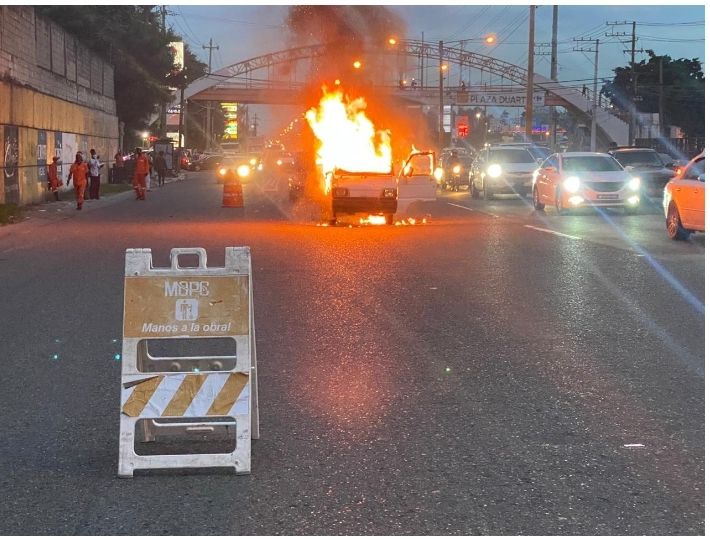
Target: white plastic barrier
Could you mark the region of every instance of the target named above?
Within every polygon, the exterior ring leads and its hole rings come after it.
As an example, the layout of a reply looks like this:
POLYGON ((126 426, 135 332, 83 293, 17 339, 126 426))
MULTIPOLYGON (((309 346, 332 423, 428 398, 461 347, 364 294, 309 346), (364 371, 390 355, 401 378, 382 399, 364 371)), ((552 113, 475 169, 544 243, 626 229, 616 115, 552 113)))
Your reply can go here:
POLYGON ((229 467, 240 473, 251 472, 251 439, 259 438, 257 379, 250 250, 245 247, 226 247, 225 267, 207 267, 206 252, 201 248, 176 248, 171 250, 171 267, 153 269, 151 249, 128 249, 126 253, 119 457, 118 477, 132 477, 136 469, 202 468, 229 467), (136 443, 151 443, 164 436, 172 436, 172 443, 180 448, 196 437, 200 440, 216 433, 234 444, 229 452, 136 454, 136 443), (229 343, 230 355, 188 355, 152 356, 148 346, 166 340, 178 348, 189 339, 192 345, 208 344, 208 338, 221 338, 221 343, 229 343), (180 267, 178 258, 197 255, 199 262, 196 267, 180 267))

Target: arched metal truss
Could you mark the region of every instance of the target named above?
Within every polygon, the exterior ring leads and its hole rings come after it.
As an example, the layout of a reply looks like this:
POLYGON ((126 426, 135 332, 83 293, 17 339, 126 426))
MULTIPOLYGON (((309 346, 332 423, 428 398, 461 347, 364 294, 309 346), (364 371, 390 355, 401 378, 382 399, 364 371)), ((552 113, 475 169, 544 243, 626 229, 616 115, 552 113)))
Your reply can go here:
MULTIPOLYGON (((454 47, 443 47, 440 54, 438 43, 412 40, 401 40, 395 46, 375 48, 369 47, 359 52, 366 54, 398 55, 444 62, 458 65, 464 68, 474 68, 493 74, 513 83, 525 85, 527 81, 527 70, 516 65, 496 58, 454 47)), ((325 56, 332 48, 327 44, 316 44, 277 51, 238 62, 195 81, 186 89, 185 96, 190 99, 211 87, 222 85, 240 84, 244 78, 249 78, 257 71, 295 62, 325 56)), ((535 89, 544 91, 558 98, 560 105, 589 120, 591 109, 591 101, 577 88, 564 85, 535 73, 533 81, 535 89)), ((597 113, 599 127, 608 140, 623 141, 628 130, 627 124, 612 114, 610 110, 603 106, 597 113)))

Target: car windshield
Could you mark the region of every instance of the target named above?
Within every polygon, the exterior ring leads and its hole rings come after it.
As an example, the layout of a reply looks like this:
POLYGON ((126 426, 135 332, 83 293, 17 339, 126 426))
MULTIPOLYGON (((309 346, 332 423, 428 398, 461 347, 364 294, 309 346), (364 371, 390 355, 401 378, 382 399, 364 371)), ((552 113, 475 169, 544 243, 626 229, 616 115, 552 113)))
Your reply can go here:
POLYGON ((623 170, 621 166, 610 156, 598 156, 578 156, 562 157, 563 167, 564 171, 587 172, 609 172, 623 170))
POLYGON ((624 166, 645 165, 664 166, 663 162, 657 153, 652 151, 629 151, 627 152, 618 152, 613 156, 624 166))
POLYGON ((534 163, 535 161, 532 154, 526 149, 505 148, 507 149, 500 149, 490 150, 488 162, 503 163, 534 163))
POLYGON ((527 150, 536 158, 545 159, 551 155, 552 153, 551 149, 544 147, 536 146, 532 146, 527 150))
POLYGON ((697 178, 701 175, 704 175, 705 169, 705 163, 704 158, 696 162, 691 166, 689 167, 687 172, 685 175, 686 178, 697 178))

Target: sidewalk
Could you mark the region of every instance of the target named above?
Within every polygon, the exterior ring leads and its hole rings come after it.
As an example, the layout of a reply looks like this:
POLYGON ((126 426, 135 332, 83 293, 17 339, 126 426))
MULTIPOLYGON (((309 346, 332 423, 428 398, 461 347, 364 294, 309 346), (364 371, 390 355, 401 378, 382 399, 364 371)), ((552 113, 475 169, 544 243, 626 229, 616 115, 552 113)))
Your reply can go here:
MULTIPOLYGON (((73 189, 61 192, 60 197, 63 198, 59 202, 51 201, 40 204, 22 207, 22 219, 16 223, 0 226, 0 240, 13 234, 30 234, 44 226, 52 224, 62 220, 74 218, 110 206, 134 196, 132 188, 124 192, 103 195, 99 200, 86 199, 82 211, 76 210, 76 203, 73 189)), ((185 179, 185 173, 181 172, 177 177, 166 178, 165 185, 171 184, 185 179)), ((152 194, 160 189, 152 187, 157 185, 157 181, 153 181, 151 190, 152 194)))

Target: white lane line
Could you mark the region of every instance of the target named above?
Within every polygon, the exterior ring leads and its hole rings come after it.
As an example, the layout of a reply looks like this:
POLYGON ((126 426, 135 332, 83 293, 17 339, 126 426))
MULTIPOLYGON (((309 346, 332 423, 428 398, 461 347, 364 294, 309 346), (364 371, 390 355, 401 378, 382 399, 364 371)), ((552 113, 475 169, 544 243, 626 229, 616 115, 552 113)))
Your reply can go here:
POLYGON ((499 218, 499 216, 495 214, 481 210, 472 208, 465 206, 449 202, 446 203, 450 205, 459 208, 464 209, 471 212, 478 212, 491 216, 495 218, 499 218))
POLYGON ((543 232, 566 238, 577 240, 581 240, 581 238, 576 236, 569 235, 552 230, 543 228, 536 227, 531 225, 526 225, 524 227, 543 232))

